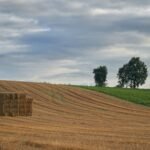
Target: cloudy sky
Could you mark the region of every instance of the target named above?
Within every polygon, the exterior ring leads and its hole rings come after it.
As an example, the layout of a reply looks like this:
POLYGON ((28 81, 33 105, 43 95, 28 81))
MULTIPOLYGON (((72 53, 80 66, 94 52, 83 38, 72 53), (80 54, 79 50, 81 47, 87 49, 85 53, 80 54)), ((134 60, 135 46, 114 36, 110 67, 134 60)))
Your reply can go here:
MULTIPOLYGON (((131 57, 138 56, 146 63, 150 70, 150 0, 77 0, 0 0, 0 69, 0 79, 11 80, 40 81, 45 81, 53 83, 89 84, 90 85, 94 83, 92 69, 101 65, 107 65, 109 72, 107 84, 112 87, 117 84, 117 80, 116 75, 119 67, 128 62, 131 57)), ((150 77, 149 77, 144 87, 150 88, 150 77)))

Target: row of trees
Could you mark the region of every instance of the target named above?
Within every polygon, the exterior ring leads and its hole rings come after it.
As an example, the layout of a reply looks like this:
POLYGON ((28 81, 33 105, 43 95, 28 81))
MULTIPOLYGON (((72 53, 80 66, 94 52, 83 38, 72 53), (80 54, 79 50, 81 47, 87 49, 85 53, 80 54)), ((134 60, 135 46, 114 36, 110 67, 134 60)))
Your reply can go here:
MULTIPOLYGON (((122 66, 124 67, 119 68, 117 76, 118 78, 118 87, 125 87, 136 88, 144 84, 148 76, 148 71, 147 67, 144 62, 141 61, 139 57, 134 57, 126 64, 122 66)), ((106 86, 106 83, 108 71, 106 66, 101 66, 93 70, 96 86, 106 86)))

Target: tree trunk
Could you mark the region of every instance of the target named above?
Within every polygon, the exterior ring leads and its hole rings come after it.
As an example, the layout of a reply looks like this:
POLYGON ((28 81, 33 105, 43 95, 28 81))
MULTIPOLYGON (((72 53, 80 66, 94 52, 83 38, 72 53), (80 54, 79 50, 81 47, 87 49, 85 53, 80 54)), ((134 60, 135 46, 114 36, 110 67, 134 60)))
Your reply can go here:
POLYGON ((136 83, 137 82, 133 81, 133 86, 134 90, 136 87, 136 83))

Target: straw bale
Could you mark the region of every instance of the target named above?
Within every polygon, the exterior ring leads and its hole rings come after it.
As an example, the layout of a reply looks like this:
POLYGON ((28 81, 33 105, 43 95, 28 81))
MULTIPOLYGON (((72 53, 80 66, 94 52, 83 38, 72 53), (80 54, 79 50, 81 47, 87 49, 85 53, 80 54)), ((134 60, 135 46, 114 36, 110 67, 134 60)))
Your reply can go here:
POLYGON ((32 105, 33 99, 31 97, 27 97, 25 93, 0 93, 0 116, 4 116, 2 115, 9 116, 32 116, 32 105))
POLYGON ((32 105, 33 99, 30 97, 29 96, 26 100, 26 114, 30 116, 32 115, 32 105))

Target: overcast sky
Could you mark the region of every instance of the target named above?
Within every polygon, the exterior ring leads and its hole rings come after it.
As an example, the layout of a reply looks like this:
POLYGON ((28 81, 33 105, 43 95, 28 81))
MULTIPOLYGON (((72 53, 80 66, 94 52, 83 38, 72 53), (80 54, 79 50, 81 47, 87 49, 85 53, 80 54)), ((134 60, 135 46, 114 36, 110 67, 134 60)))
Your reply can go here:
MULTIPOLYGON (((107 65, 109 72, 107 84, 114 87, 117 83, 117 79, 116 75, 119 67, 128 62, 131 57, 140 57, 146 63, 150 70, 150 0, 79 0, 0 0, 0 79, 11 80, 40 81, 47 81, 53 83, 89 84, 90 85, 94 83, 92 70, 100 65, 107 65)), ((149 77, 144 87, 150 88, 150 77, 149 77)))

